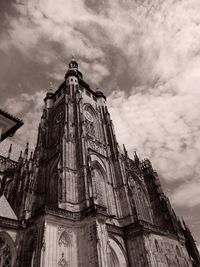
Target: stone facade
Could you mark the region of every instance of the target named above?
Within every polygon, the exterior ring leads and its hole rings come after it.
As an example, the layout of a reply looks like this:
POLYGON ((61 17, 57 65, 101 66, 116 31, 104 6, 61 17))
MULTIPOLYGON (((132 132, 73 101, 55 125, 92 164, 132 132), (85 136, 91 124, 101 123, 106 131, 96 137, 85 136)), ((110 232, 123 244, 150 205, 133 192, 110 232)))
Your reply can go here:
POLYGON ((153 169, 149 160, 140 161, 136 154, 134 160, 130 159, 125 147, 121 150, 117 142, 111 118, 106 105, 106 98, 100 90, 92 91, 83 78, 76 61, 72 60, 63 82, 56 91, 50 90, 44 100, 45 105, 38 130, 37 144, 34 153, 28 156, 28 144, 24 153, 20 155, 18 162, 2 159, 1 164, 1 192, 4 204, 13 216, 8 217, 4 213, 0 214, 0 266, 41 267, 138 267, 181 267, 200 266, 200 258, 190 231, 176 216, 167 197, 163 193, 157 173, 153 169), (5 255, 1 253, 3 247, 5 255))

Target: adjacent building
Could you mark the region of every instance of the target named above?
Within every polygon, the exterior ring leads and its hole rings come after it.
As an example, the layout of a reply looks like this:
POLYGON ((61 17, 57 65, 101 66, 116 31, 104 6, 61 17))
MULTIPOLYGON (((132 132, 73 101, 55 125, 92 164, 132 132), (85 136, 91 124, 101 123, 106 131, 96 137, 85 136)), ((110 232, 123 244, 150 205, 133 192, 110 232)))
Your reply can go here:
POLYGON ((12 136, 13 136, 17 129, 18 130, 23 124, 23 122, 19 119, 15 117, 1 109, 0 110, 0 142, 7 138, 7 137, 12 136))

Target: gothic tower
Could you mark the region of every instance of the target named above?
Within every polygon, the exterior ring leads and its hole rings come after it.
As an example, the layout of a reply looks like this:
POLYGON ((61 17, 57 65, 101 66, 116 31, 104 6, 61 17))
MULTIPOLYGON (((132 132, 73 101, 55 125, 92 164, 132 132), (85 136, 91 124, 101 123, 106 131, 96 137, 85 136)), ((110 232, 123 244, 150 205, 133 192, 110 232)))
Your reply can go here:
MULTIPOLYGON (((21 154, 14 170, 10 166, 4 173, 1 186, 0 212, 2 203, 6 204, 10 215, 4 215, 0 227, 0 245, 10 248, 10 265, 0 265, 1 266, 76 267, 156 267, 161 266, 176 267, 200 266, 200 258, 193 239, 187 227, 179 221, 161 187, 157 173, 153 169, 149 160, 140 161, 136 153, 134 160, 130 159, 125 147, 121 150, 117 142, 111 118, 106 105, 106 98, 101 90, 93 91, 84 80, 76 61, 72 59, 63 82, 56 90, 50 89, 44 100, 45 104, 38 131, 37 144, 34 153, 28 156, 28 143, 25 152, 21 154)), ((6 259, 0 256, 2 262, 6 259)))

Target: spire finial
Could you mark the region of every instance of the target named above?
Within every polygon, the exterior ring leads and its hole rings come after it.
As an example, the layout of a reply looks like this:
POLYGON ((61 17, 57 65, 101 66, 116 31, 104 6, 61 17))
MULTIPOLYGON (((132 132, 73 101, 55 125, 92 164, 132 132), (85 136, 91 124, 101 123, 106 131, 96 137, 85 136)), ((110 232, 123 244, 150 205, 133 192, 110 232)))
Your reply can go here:
POLYGON ((25 159, 26 160, 28 156, 29 144, 27 141, 26 147, 24 151, 23 159, 25 159))
POLYGON ((127 157, 128 154, 126 148, 124 144, 123 143, 123 148, 125 156, 127 157))
POLYGON ((33 152, 31 151, 29 160, 32 160, 33 158, 33 152))
POLYGON ((74 55, 72 55, 71 60, 69 64, 69 68, 72 69, 78 69, 78 64, 75 59, 74 55))
POLYGON ((140 162, 139 158, 136 151, 134 151, 134 159, 137 166, 139 166, 140 162))
POLYGON ((50 80, 49 84, 50 88, 49 86, 50 91, 53 91, 53 84, 50 80))
POLYGON ((21 161, 22 159, 22 153, 23 153, 21 149, 18 161, 21 161))
POLYGON ((9 149, 8 154, 8 158, 9 160, 11 155, 12 149, 12 145, 11 143, 9 149))

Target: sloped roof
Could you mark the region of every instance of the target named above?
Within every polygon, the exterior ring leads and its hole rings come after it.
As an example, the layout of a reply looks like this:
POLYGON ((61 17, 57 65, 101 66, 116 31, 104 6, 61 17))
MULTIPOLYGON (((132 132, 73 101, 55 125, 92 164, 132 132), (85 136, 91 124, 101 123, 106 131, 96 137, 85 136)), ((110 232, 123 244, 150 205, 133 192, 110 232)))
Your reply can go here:
POLYGON ((12 136, 16 131, 18 129, 23 125, 23 121, 12 115, 8 113, 0 108, 0 125, 2 129, 2 134, 0 142, 1 141, 2 141, 8 137, 8 136, 12 136))
POLYGON ((5 196, 3 194, 0 198, 0 216, 3 217, 15 220, 17 220, 17 217, 10 205, 5 196))

